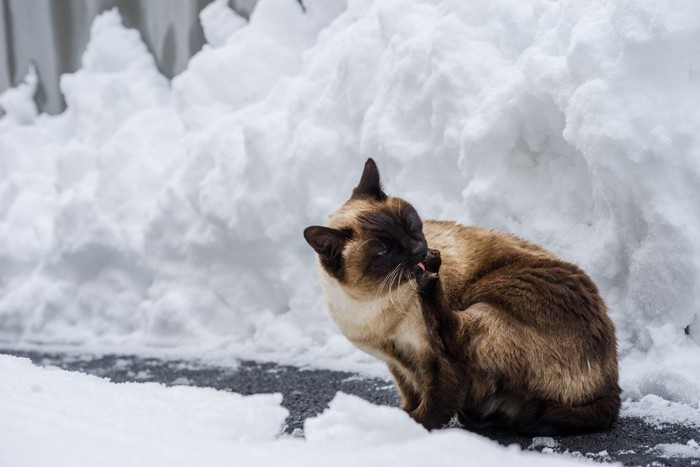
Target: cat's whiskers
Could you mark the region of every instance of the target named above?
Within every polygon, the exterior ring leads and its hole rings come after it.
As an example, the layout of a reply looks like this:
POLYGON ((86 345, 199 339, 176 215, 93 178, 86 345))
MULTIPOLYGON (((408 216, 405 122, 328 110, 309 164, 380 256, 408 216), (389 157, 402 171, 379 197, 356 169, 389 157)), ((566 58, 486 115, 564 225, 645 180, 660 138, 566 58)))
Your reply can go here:
POLYGON ((396 265, 398 266, 390 273, 391 280, 389 284, 389 298, 390 302, 394 308, 398 310, 398 308, 395 303, 393 299, 392 292, 393 284, 394 282, 396 277, 396 273, 399 271, 400 265, 396 265))
POLYGON ((407 277, 407 281, 408 283, 416 293, 418 290, 417 282, 416 278, 411 275, 408 271, 405 271, 407 277))
POLYGON ((379 288, 375 296, 375 300, 379 297, 382 292, 384 288, 388 283, 394 270, 391 271, 391 272, 386 275, 379 288))
POLYGON ((400 272, 398 275, 398 288, 397 286, 399 302, 401 312, 405 315, 409 314, 408 313, 405 309, 403 305, 403 303, 401 299, 401 280, 405 272, 404 270, 400 270, 400 272))
POLYGON ((390 302, 396 310, 402 314, 407 315, 408 313, 403 306, 401 299, 401 276, 404 274, 400 264, 392 273, 392 279, 390 284, 389 293, 390 302), (392 290, 394 282, 397 282, 397 286, 398 294, 399 304, 397 305, 393 298, 392 294, 392 290))

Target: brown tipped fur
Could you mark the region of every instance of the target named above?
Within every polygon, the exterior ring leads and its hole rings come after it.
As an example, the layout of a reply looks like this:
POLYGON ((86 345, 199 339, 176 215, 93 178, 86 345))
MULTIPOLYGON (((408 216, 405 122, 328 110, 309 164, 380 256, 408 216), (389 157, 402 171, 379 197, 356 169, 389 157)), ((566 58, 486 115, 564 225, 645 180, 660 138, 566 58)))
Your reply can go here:
POLYGON ((401 397, 401 407, 427 428, 439 428, 456 414, 465 426, 493 425, 527 434, 562 434, 605 430, 616 420, 620 405, 615 330, 595 285, 582 270, 535 245, 508 234, 441 221, 420 222, 412 206, 400 198, 386 196, 381 189, 375 163, 370 159, 352 198, 329 218, 327 227, 338 233, 329 247, 328 232, 311 226, 304 235, 319 254, 322 286, 331 316, 343 334, 358 347, 388 363, 401 397), (427 271, 414 269, 420 260, 427 271))

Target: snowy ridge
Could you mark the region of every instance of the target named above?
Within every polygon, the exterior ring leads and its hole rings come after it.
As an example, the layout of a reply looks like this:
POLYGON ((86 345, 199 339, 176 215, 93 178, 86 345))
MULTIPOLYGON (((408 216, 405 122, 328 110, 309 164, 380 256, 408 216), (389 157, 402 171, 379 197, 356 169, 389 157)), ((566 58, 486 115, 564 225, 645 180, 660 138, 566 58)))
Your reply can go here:
POLYGON ((329 323, 318 289, 311 251, 300 236, 304 226, 320 223, 347 198, 368 155, 378 160, 388 192, 410 199, 423 217, 451 219, 509 231, 539 243, 587 270, 601 288, 619 332, 623 390, 635 400, 649 394, 698 407, 700 403, 700 253, 697 240, 700 236, 700 113, 700 5, 696 2, 518 0, 453 2, 402 0, 305 1, 305 14, 294 0, 262 0, 246 26, 218 1, 201 15, 210 43, 169 86, 135 32, 124 28, 115 10, 96 19, 81 70, 61 79, 68 110, 60 116, 33 115, 30 104, 32 74, 23 88, 0 97, 9 114, 0 121, 0 338, 19 345, 34 342, 83 345, 123 351, 165 347, 200 354, 213 353, 377 374, 382 366, 352 348, 329 323))

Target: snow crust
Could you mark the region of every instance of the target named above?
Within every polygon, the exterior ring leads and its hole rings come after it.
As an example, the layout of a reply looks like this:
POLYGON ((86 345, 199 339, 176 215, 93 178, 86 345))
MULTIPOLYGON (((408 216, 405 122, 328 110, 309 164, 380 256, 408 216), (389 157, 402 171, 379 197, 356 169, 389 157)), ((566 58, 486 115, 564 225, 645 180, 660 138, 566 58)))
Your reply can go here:
MULTIPOLYGON (((169 83, 160 75, 137 32, 125 28, 115 10, 96 18, 81 70, 60 80, 68 110, 54 117, 10 110, 0 121, 0 339, 18 345, 37 343, 136 351, 165 348, 195 355, 225 355, 385 375, 382 365, 351 347, 329 322, 317 285, 313 255, 300 234, 305 226, 319 224, 349 196, 367 156, 376 157, 388 192, 408 198, 424 218, 441 218, 506 230, 539 243, 587 270, 599 285, 618 329, 624 395, 639 400, 649 394, 697 408, 700 404, 700 209, 700 112, 700 3, 689 0, 670 2, 615 0, 566 1, 518 0, 453 2, 402 0, 305 1, 305 13, 295 0, 262 0, 246 25, 218 1, 201 14, 210 45, 192 58, 186 71, 169 83)), ((25 86, 4 94, 5 109, 32 109, 30 78, 25 86)))
POLYGON ((196 465, 219 466, 249 466, 272 465, 301 466, 354 465, 383 466, 389 464, 420 466, 429 462, 453 462, 468 466, 535 465, 582 465, 580 461, 557 455, 547 456, 522 451, 516 447, 503 447, 485 438, 457 429, 429 433, 399 409, 373 405, 359 398, 339 393, 324 413, 306 422, 306 440, 277 436, 288 411, 280 406, 282 398, 280 394, 245 396, 205 388, 167 387, 152 383, 112 383, 106 380, 74 372, 34 367, 29 360, 0 355, 0 371, 3 375, 0 390, 0 464, 18 467, 44 465, 61 466, 187 466, 196 465))

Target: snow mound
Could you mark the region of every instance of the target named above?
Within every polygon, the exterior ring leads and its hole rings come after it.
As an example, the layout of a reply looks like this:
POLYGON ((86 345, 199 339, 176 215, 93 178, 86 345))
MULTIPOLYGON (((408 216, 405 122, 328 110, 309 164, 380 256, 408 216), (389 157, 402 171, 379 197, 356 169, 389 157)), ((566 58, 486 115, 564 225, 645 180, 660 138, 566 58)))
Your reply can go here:
POLYGON ((245 396, 205 388, 169 387, 151 383, 114 383, 88 375, 56 369, 34 367, 29 360, 0 355, 0 372, 4 375, 0 390, 0 464, 18 467, 42 465, 63 466, 187 466, 196 465, 219 466, 233 465, 240 466, 279 465, 298 466, 357 465, 380 466, 399 463, 406 466, 423 465, 427 462, 457 462, 461 465, 499 466, 516 463, 520 465, 582 465, 574 460, 555 455, 545 457, 513 447, 505 448, 494 442, 462 430, 451 430, 429 433, 399 409, 376 406, 353 396, 338 394, 324 413, 306 423, 307 440, 276 436, 289 412, 280 406, 282 398, 280 394, 245 396))
POLYGON ((338 392, 326 411, 321 415, 315 418, 307 420, 304 425, 305 438, 310 442, 322 444, 329 443, 365 444, 375 442, 390 444, 425 437, 427 431, 420 425, 414 422, 406 412, 385 406, 376 406, 358 397, 338 392))
POLYGON ((325 465, 329 462, 341 466, 366 465, 379 466, 399 464, 409 466, 420 466, 431 464, 495 466, 508 465, 588 465, 585 460, 554 454, 544 456, 538 453, 523 451, 515 444, 505 448, 494 441, 461 429, 452 429, 429 432, 415 422, 404 412, 396 408, 377 406, 355 396, 338 393, 326 411, 317 417, 305 421, 306 450, 297 449, 291 458, 305 463, 299 465, 325 465))
POLYGON ((300 235, 305 226, 320 223, 349 196, 367 155, 377 158, 388 192, 411 200, 423 217, 451 219, 509 231, 539 243, 586 269, 599 285, 618 328, 624 394, 637 400, 648 394, 700 406, 698 307, 700 300, 700 214, 695 201, 700 198, 700 86, 700 4, 689 0, 669 3, 623 0, 561 3, 541 0, 442 2, 399 0, 305 1, 306 11, 294 0, 262 0, 245 26, 216 2, 202 16, 210 43, 168 87, 136 32, 123 27, 116 10, 97 17, 81 70, 61 80, 69 109, 58 117, 40 116, 25 126, 4 116, 0 130, 0 338, 13 343, 78 344, 131 351, 164 348, 384 374, 381 364, 353 349, 329 323, 317 285, 312 254, 300 235))

